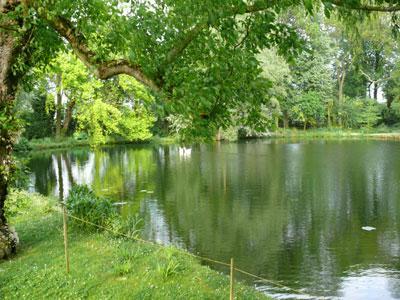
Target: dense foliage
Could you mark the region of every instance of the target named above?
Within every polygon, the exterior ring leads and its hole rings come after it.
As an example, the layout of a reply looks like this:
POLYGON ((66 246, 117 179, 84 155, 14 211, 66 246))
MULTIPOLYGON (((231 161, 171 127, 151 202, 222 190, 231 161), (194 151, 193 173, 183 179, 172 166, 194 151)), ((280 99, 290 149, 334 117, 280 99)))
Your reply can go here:
MULTIPOLYGON (((6 245, 10 247, 10 233, 3 211, 10 180, 15 169, 12 157, 13 147, 21 131, 21 123, 17 117, 16 100, 21 92, 41 91, 33 97, 45 96, 48 115, 54 108, 55 116, 55 136, 60 137, 74 130, 73 119, 95 144, 104 143, 108 136, 114 135, 131 140, 149 138, 149 128, 157 116, 158 123, 168 127, 168 120, 178 120, 177 132, 186 136, 198 135, 212 137, 222 128, 239 127, 259 132, 280 126, 279 117, 281 112, 284 125, 307 126, 323 126, 323 119, 327 120, 327 124, 342 127, 344 122, 345 83, 352 71, 358 74, 352 84, 367 83, 368 97, 377 100, 381 90, 386 87, 388 111, 397 97, 397 80, 394 75, 397 64, 396 40, 391 38, 390 32, 398 34, 400 5, 395 0, 293 0, 268 1, 260 0, 153 0, 89 0, 66 1, 40 0, 2 0, 0 4, 0 232, 7 240, 6 245), (264 75, 258 56, 266 49, 272 49, 288 63, 292 81, 288 84, 277 84, 289 91, 273 92, 274 82, 264 75), (128 75, 148 88, 154 100, 148 107, 143 98, 120 89, 117 75, 128 75), (315 99, 320 99, 326 106, 326 116, 320 116, 320 104, 315 99), (331 92, 331 86, 337 86, 337 94, 331 92), (37 89, 39 78, 44 89, 37 89), (329 74, 337 80, 329 83, 329 74), (352 24, 350 34, 347 25, 352 24), (311 106, 304 102, 312 100, 311 106)), ((364 120, 354 117, 359 127, 370 127, 377 123, 375 109, 367 101, 363 101, 361 110, 364 120)), ((286 77, 276 77, 275 82, 286 77)))
POLYGON ((218 2, 207 3, 207 13, 186 18, 188 6, 200 12, 198 5, 187 3, 186 8, 175 2, 135 3, 121 2, 117 5, 106 5, 100 1, 91 3, 83 16, 78 4, 67 5, 44 2, 47 8, 65 18, 83 17, 73 25, 83 33, 91 48, 96 50, 96 61, 128 57, 144 68, 143 72, 164 88, 162 93, 146 90, 144 83, 125 75, 105 80, 95 79, 89 62, 82 58, 81 50, 59 44, 53 35, 42 35, 42 39, 51 40, 61 48, 46 66, 28 71, 28 86, 34 87, 33 92, 21 92, 19 98, 22 103, 22 117, 26 123, 24 135, 27 139, 49 136, 88 136, 93 145, 104 143, 111 138, 132 141, 149 139, 152 134, 191 136, 212 136, 221 128, 225 130, 225 135, 240 130, 246 136, 284 127, 314 128, 319 127, 370 128, 383 123, 390 126, 400 123, 399 117, 395 110, 398 99, 398 50, 395 19, 381 13, 371 13, 366 17, 358 19, 355 26, 347 26, 347 22, 352 22, 357 20, 344 10, 332 11, 332 6, 325 3, 324 8, 311 2, 302 7, 297 3, 272 5, 269 11, 255 9, 254 14, 230 13, 228 7, 218 2), (95 13, 97 17, 97 26, 86 23, 95 13), (136 47, 127 47, 130 41, 136 47))

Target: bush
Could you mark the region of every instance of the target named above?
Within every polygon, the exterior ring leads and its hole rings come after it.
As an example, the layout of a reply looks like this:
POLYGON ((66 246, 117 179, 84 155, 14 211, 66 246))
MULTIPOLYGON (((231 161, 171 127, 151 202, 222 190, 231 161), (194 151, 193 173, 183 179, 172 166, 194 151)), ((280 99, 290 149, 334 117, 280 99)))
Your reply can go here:
POLYGON ((89 189, 86 185, 75 185, 71 190, 66 202, 67 209, 70 214, 76 217, 83 219, 101 226, 109 227, 113 220, 118 217, 117 211, 110 200, 96 196, 93 191, 89 189))
POLYGON ((291 116, 292 120, 298 123, 302 124, 305 130, 308 124, 313 127, 317 127, 323 125, 325 122, 325 102, 323 96, 316 92, 309 92, 302 94, 295 98, 295 104, 291 110, 291 116))
POLYGON ((32 150, 32 148, 27 138, 23 137, 21 137, 18 142, 14 147, 14 151, 17 152, 28 152, 32 150))
POLYGON ((54 211, 54 205, 56 201, 55 199, 43 196, 37 193, 31 193, 24 190, 20 190, 13 188, 11 188, 6 200, 5 205, 5 214, 6 218, 13 218, 22 215, 26 214, 30 214, 34 211, 40 212, 40 214, 46 214, 54 211))
POLYGON ((391 108, 389 108, 385 107, 382 111, 382 118, 384 123, 389 126, 392 126, 400 122, 400 102, 396 101, 392 103, 391 108))
POLYGON ((7 218, 14 217, 20 214, 28 208, 31 204, 31 200, 26 192, 22 191, 15 190, 11 190, 9 194, 5 203, 5 214, 7 218))
POLYGON ((371 99, 358 99, 346 98, 345 102, 341 108, 338 113, 342 117, 343 126, 347 128, 362 128, 369 129, 376 125, 379 121, 381 117, 381 109, 376 101, 371 99))
POLYGON ((87 133, 80 131, 78 131, 74 133, 73 136, 74 139, 80 141, 84 140, 88 140, 88 136, 87 133))
MULTIPOLYGON (((124 219, 118 214, 117 210, 111 201, 108 199, 96 196, 92 190, 85 185, 75 185, 71 190, 66 203, 67 209, 70 214, 74 216, 106 228, 112 232, 124 234, 125 237, 136 238, 139 234, 138 228, 141 221, 137 216, 130 216, 124 219)), ((84 227, 92 229, 100 229, 90 225, 76 220, 75 224, 84 227)))

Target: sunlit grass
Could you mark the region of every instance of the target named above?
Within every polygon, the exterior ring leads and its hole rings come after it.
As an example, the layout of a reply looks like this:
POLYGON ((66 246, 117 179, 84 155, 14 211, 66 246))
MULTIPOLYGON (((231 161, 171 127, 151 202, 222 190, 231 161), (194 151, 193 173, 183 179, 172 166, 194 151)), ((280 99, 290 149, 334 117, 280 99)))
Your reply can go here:
POLYGON ((298 129, 281 129, 275 132, 271 132, 271 137, 278 138, 381 138, 386 138, 384 137, 393 138, 400 137, 400 130, 397 128, 392 128, 383 126, 385 127, 380 127, 368 129, 347 129, 335 128, 327 129, 329 128, 311 129, 304 130, 298 129))
MULTIPOLYGON (((115 299, 229 299, 229 278, 200 264, 193 258, 172 247, 160 247, 116 238, 104 233, 90 233, 80 232, 75 226, 69 233, 71 273, 66 275, 65 266, 61 216, 57 213, 49 212, 48 205, 42 203, 43 197, 33 196, 35 205, 13 220, 21 240, 21 246, 17 255, 10 260, 0 262, 0 299, 78 299, 82 298, 115 299)), ((236 288, 237 299, 265 299, 266 297, 247 286, 238 284, 236 288)))

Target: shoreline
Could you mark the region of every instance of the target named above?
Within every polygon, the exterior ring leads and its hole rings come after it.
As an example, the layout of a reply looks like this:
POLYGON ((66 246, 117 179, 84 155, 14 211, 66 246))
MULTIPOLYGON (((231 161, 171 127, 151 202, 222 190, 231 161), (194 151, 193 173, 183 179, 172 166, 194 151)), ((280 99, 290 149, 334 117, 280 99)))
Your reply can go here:
MULTIPOLYGON (((314 129, 303 131, 304 130, 289 129, 274 132, 270 132, 262 136, 248 137, 230 141, 226 139, 218 142, 236 142, 241 140, 258 139, 279 139, 310 138, 323 139, 338 138, 361 139, 389 140, 400 141, 400 131, 389 131, 385 132, 369 131, 341 130, 322 130, 314 129)), ((52 139, 44 139, 28 141, 28 145, 21 150, 16 147, 15 152, 22 155, 26 153, 50 150, 60 150, 72 148, 79 148, 90 147, 90 140, 76 140, 71 137, 58 140, 52 139)), ((100 147, 104 147, 118 145, 164 145, 175 144, 179 141, 177 137, 157 137, 157 136, 145 141, 135 141, 111 140, 99 146, 100 147)))
MULTIPOLYGON (((33 204, 23 209, 18 216, 10 218, 10 222, 16 229, 20 238, 20 244, 17 254, 7 260, 0 261, 0 293, 6 299, 19 299, 28 297, 32 299, 49 298, 97 298, 172 299, 229 299, 229 277, 212 269, 175 247, 146 244, 116 237, 102 231, 86 231, 70 225, 69 234, 69 247, 71 266, 71 272, 66 275, 65 266, 61 216, 53 210, 56 200, 51 198, 19 191, 19 197, 28 197, 33 204)), ((271 299, 254 288, 239 281, 235 281, 235 299, 271 299)))

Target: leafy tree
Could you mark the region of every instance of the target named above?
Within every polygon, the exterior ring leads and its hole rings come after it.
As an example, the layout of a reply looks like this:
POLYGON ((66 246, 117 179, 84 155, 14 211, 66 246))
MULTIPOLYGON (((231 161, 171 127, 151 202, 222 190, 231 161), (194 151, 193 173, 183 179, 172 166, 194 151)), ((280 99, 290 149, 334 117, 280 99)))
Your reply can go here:
POLYGON ((370 129, 375 125, 377 124, 381 116, 381 111, 379 107, 376 102, 377 101, 372 101, 368 98, 363 104, 361 110, 360 118, 359 118, 358 122, 362 128, 370 129))
POLYGON ((378 91, 391 76, 391 72, 394 66, 393 63, 398 54, 397 44, 396 39, 393 38, 389 25, 392 20, 385 15, 375 15, 357 26, 360 36, 359 41, 361 49, 360 50, 360 54, 356 58, 357 67, 360 73, 364 76, 367 83, 368 96, 376 100, 378 99, 378 91))
MULTIPOLYGON (((292 105, 289 100, 292 99, 292 82, 293 80, 290 68, 288 63, 272 49, 265 49, 259 54, 258 59, 260 60, 262 69, 262 76, 266 78, 270 83, 269 96, 271 100, 271 113, 274 119, 282 117, 283 118, 284 128, 289 128, 289 112, 292 105)), ((276 123, 274 127, 278 127, 276 123)))
POLYGON ((301 95, 296 98, 294 107, 292 107, 291 112, 291 116, 293 120, 299 122, 303 124, 303 128, 306 129, 308 125, 315 127, 321 125, 325 120, 325 107, 324 103, 321 98, 321 95, 314 91, 310 91, 301 95))
POLYGON ((53 129, 54 117, 54 111, 53 107, 49 107, 47 104, 47 99, 45 95, 40 95, 38 96, 34 96, 31 101, 32 111, 26 112, 22 117, 26 123, 25 130, 23 136, 29 139, 36 138, 42 138, 51 136, 53 133, 54 127, 53 129))
POLYGON ((384 93, 387 99, 387 106, 390 111, 392 104, 393 103, 400 100, 400 61, 397 61, 389 79, 386 83, 384 87, 384 93))
POLYGON ((381 110, 376 102, 372 99, 358 99, 346 98, 342 108, 342 116, 343 126, 349 128, 362 128, 369 129, 378 123, 381 117, 381 110))
MULTIPOLYGON (((65 40, 79 58, 99 79, 107 79, 119 74, 129 74, 165 99, 173 99, 171 106, 174 110, 183 111, 193 118, 195 127, 208 125, 215 130, 223 120, 229 120, 229 109, 244 103, 250 107, 247 119, 257 123, 261 108, 260 104, 265 98, 260 96, 259 65, 254 57, 260 49, 276 46, 279 53, 290 57, 297 53, 302 43, 293 28, 277 20, 278 13, 290 7, 304 5, 310 14, 315 6, 321 5, 321 1, 245 1, 239 0, 217 1, 213 0, 199 1, 131 1, 127 2, 94 0, 90 1, 6 0, 0 2, 0 63, 1 67, 0 78, 0 188, 0 232, 7 237, 4 249, 10 249, 10 232, 6 224, 3 209, 7 194, 9 179, 12 173, 12 149, 18 125, 13 115, 13 108, 17 88, 25 74, 35 65, 46 64, 55 52, 66 47, 65 40), (201 114, 208 115, 208 122, 201 121, 201 114)), ((339 6, 344 17, 349 17, 352 10, 369 11, 395 11, 400 10, 391 0, 381 0, 366 4, 360 0, 350 1, 324 0, 326 15, 339 6)))
POLYGON ((84 87, 87 82, 91 82, 90 76, 82 62, 77 59, 71 52, 60 52, 50 64, 48 72, 45 74, 49 77, 48 80, 53 80, 56 87, 56 95, 57 99, 56 110, 56 137, 65 136, 69 129, 73 116, 73 112, 76 106, 79 102, 82 96, 84 87), (64 99, 66 103, 62 103, 64 99))
POLYGON ((400 122, 400 102, 398 101, 394 101, 396 102, 393 102, 390 108, 386 107, 382 109, 382 121, 386 124, 390 126, 394 125, 398 125, 400 122))

